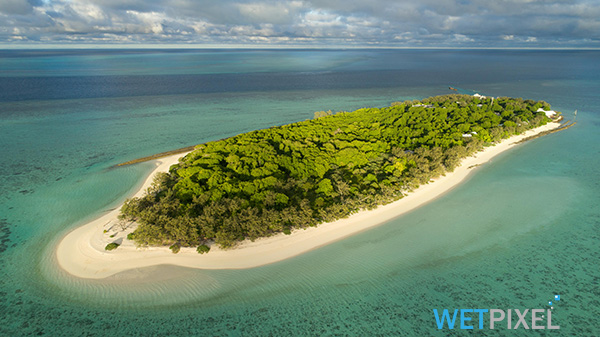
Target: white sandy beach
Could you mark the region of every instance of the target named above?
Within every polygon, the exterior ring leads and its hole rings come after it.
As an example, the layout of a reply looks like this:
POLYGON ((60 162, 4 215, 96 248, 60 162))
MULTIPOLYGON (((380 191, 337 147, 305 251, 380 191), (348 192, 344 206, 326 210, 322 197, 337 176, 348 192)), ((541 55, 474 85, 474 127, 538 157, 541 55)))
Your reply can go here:
MULTIPOLYGON (((117 218, 120 208, 110 211, 99 218, 68 233, 58 245, 56 255, 59 265, 69 273, 77 277, 98 279, 107 277, 126 270, 164 264, 203 269, 239 269, 256 267, 290 258, 381 224, 423 205, 450 190, 466 178, 473 170, 473 166, 488 162, 495 156, 515 146, 515 143, 527 137, 558 127, 560 123, 550 123, 518 136, 514 136, 484 150, 471 157, 465 159, 455 171, 437 179, 433 182, 420 187, 402 199, 371 211, 363 211, 341 220, 295 231, 290 235, 279 234, 275 236, 254 241, 243 241, 236 249, 222 250, 214 246, 208 254, 199 255, 194 248, 182 248, 178 254, 174 254, 166 247, 136 248, 131 241, 125 239, 126 235, 133 230, 133 226, 124 230, 119 226, 117 218), (122 242, 116 250, 108 252, 103 248, 110 242, 122 242)), ((135 196, 141 196, 150 185, 156 172, 165 172, 185 154, 179 154, 154 161, 158 165, 135 196)))

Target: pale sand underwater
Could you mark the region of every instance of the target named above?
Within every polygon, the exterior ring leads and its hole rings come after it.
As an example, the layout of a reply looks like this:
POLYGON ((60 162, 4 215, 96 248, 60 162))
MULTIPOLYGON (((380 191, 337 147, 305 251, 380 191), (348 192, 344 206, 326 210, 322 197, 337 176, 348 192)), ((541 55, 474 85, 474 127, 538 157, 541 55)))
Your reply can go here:
MULTIPOLYGON (((504 151, 512 148, 521 140, 558 127, 559 123, 554 122, 506 139, 495 145, 488 147, 471 157, 465 158, 454 171, 436 179, 432 182, 420 187, 401 199, 373 210, 359 212, 347 218, 309 228, 293 230, 292 235, 278 234, 271 237, 258 239, 253 242, 246 239, 233 249, 223 250, 213 245, 208 254, 198 254, 195 248, 182 248, 178 254, 174 254, 166 247, 136 248, 132 241, 126 240, 126 235, 134 230, 133 226, 123 229, 119 226, 117 217, 120 211, 120 207, 83 226, 79 227, 65 236, 58 245, 56 252, 58 264, 69 273, 77 277, 98 279, 107 277, 126 270, 151 266, 167 264, 200 269, 240 269, 256 267, 284 260, 339 240, 378 225, 415 209, 435 199, 459 184, 473 171, 473 167, 487 162, 504 151), (111 242, 122 243, 115 251, 105 251, 106 245, 111 242)), ((179 154, 155 160, 157 166, 134 196, 142 196, 151 184, 155 175, 159 172, 165 172, 184 155, 179 154)))

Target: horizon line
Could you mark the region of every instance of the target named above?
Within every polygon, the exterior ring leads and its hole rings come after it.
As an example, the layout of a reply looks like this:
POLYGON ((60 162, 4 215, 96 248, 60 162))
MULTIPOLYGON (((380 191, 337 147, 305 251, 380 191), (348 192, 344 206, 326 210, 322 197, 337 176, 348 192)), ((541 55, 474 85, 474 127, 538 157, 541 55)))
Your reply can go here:
POLYGON ((600 47, 481 47, 463 47, 431 46, 325 46, 303 45, 251 45, 243 44, 237 45, 227 44, 223 45, 213 44, 202 45, 202 44, 105 44, 4 44, 0 43, 0 50, 22 50, 61 49, 65 50, 88 49, 111 49, 115 50, 122 49, 174 49, 187 49, 191 50, 196 49, 262 49, 266 50, 270 49, 274 50, 297 49, 332 50, 357 49, 382 49, 405 50, 417 49, 420 50, 600 50, 600 47))

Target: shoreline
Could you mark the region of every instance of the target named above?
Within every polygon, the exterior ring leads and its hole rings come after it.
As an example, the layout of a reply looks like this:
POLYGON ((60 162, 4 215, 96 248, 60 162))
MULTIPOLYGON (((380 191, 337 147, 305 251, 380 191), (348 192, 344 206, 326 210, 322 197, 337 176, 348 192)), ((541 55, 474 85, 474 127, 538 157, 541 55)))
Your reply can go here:
MULTIPOLYGON (((118 223, 117 217, 120 211, 119 207, 80 227, 73 230, 61 239, 56 249, 56 256, 59 266, 68 273, 76 277, 92 279, 102 279, 127 270, 165 264, 201 269, 244 269, 262 266, 288 259, 379 225, 428 203, 449 191, 460 183, 477 167, 489 161, 499 154, 514 147, 522 140, 561 127, 559 122, 551 122, 545 125, 505 139, 493 146, 489 146, 472 156, 463 159, 458 167, 433 181, 416 189, 403 198, 372 210, 361 211, 346 218, 312 227, 294 230, 290 236, 280 233, 270 237, 257 239, 253 242, 245 240, 233 249, 223 250, 213 245, 209 254, 198 254, 195 248, 182 248, 178 254, 174 254, 166 247, 152 247, 137 249, 133 243, 125 238, 134 228, 125 228, 118 223), (116 250, 108 252, 103 248, 110 242, 122 243, 116 250)), ((165 172, 188 152, 154 160, 157 165, 134 196, 141 196, 151 184, 156 173, 165 172)))

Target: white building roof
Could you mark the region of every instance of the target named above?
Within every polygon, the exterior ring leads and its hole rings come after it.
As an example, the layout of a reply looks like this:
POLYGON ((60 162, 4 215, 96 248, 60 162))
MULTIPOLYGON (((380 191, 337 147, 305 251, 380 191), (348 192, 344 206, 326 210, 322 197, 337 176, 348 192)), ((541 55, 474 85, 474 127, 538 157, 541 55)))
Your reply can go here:
POLYGON ((553 116, 557 114, 557 112, 552 110, 548 111, 543 110, 545 109, 540 108, 536 111, 539 112, 543 112, 545 113, 547 117, 551 118, 553 116))

